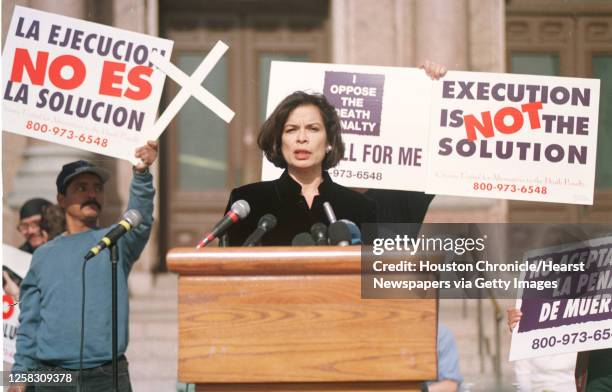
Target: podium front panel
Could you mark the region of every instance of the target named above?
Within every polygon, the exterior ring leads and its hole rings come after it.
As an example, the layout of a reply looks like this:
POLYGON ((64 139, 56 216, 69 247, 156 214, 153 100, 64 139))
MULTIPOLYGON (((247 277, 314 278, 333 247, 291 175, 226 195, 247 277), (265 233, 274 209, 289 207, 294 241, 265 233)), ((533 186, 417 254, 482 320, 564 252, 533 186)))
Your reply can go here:
POLYGON ((375 381, 386 382, 429 380, 436 379, 436 349, 437 301, 432 299, 378 300, 364 300, 360 298, 360 274, 259 275, 251 274, 246 276, 180 276, 179 284, 179 381, 193 383, 256 383, 371 382, 375 381))

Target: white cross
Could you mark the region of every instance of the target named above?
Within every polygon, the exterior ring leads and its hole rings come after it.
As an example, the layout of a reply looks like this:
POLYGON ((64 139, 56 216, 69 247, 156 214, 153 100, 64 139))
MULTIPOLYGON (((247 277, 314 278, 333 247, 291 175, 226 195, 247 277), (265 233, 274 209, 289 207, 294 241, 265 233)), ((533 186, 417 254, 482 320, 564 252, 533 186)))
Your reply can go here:
POLYGON ((152 52, 150 58, 152 63, 163 72, 181 86, 181 89, 158 119, 150 133, 151 141, 160 137, 162 133, 190 97, 193 96, 205 106, 209 108, 222 119, 229 124, 235 113, 232 110, 208 91, 201 86, 202 82, 211 71, 227 50, 228 46, 221 41, 218 41, 213 48, 190 77, 183 72, 173 64, 164 58, 158 52, 152 52))

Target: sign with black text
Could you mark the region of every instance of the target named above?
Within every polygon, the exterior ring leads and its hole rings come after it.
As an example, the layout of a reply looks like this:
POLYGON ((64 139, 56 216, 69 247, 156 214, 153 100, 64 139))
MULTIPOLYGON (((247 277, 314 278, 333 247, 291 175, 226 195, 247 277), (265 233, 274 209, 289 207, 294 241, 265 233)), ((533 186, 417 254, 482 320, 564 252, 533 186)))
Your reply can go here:
MULTIPOLYGON (((288 95, 298 90, 323 94, 336 109, 342 129, 342 137, 345 144, 345 155, 340 164, 328 172, 333 179, 344 186, 421 191, 425 189, 425 172, 427 139, 429 123, 428 115, 421 115, 429 112, 429 101, 431 82, 422 69, 410 68, 283 62, 273 61, 271 67, 270 82, 267 106, 267 116, 288 95)), ((278 178, 281 171, 264 159, 261 177, 265 180, 278 178)))
MULTIPOLYGON (((541 290, 527 288, 519 292, 516 306, 523 314, 520 321, 513 331, 510 353, 510 361, 553 354, 601 349, 612 347, 612 237, 606 237, 533 251, 526 254, 526 259, 533 263, 549 262, 560 267, 546 273, 545 279, 555 283, 552 288, 541 290), (563 272, 571 269, 564 266, 576 266, 572 272, 563 272)), ((535 270, 523 274, 522 280, 526 282, 543 278, 541 270, 535 270)))
POLYGON ((599 99, 599 80, 525 75, 466 72, 449 72, 442 80, 435 82, 432 104, 427 185, 427 193, 507 199, 583 204, 593 204, 597 142, 599 99))
POLYGON ((135 162, 134 150, 148 141, 147 133, 154 124, 166 74, 152 67, 150 59, 152 53, 157 52, 167 59, 171 58, 172 41, 73 18, 16 6, 11 20, 3 53, 3 78, 2 82, 4 129, 11 132, 135 162))

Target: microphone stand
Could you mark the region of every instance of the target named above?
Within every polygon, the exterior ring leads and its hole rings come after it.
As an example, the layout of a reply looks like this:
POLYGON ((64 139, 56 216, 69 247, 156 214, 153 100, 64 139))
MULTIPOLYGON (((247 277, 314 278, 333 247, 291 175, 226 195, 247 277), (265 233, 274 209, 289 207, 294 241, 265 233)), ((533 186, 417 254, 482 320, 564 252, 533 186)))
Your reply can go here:
POLYGON ((118 253, 116 244, 111 244, 109 247, 111 257, 112 291, 112 361, 113 391, 118 392, 118 365, 117 360, 118 340, 117 301, 118 294, 117 287, 117 275, 118 253))
POLYGON ((219 239, 219 247, 228 247, 229 245, 229 239, 227 234, 223 234, 219 239))

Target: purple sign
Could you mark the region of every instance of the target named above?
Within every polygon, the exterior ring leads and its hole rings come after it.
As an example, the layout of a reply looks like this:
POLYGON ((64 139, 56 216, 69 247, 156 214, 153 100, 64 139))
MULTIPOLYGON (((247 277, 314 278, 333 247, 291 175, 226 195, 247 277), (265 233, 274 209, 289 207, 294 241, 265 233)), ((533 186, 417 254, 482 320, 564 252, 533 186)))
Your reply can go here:
POLYGON ((328 100, 336 109, 340 118, 343 133, 373 136, 379 136, 382 110, 382 101, 385 77, 384 75, 325 71, 324 94, 328 100))
POLYGON ((548 261, 555 265, 583 264, 584 268, 579 272, 557 272, 551 271, 544 276, 539 272, 528 272, 525 277, 525 281, 544 279, 557 282, 557 288, 540 290, 530 288, 523 291, 521 309, 523 316, 519 325, 519 332, 524 332, 541 329, 594 321, 606 320, 612 318, 612 244, 608 242, 598 246, 590 246, 580 247, 567 251, 555 252, 530 259, 531 264, 548 261))

